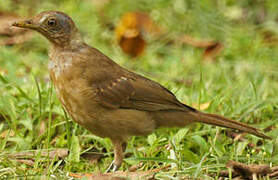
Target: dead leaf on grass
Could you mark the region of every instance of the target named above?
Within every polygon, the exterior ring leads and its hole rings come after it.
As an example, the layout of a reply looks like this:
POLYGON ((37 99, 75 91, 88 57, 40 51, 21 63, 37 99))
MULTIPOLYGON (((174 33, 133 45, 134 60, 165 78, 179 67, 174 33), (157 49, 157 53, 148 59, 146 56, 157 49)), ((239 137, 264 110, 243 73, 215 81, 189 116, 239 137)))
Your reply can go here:
POLYGON ((277 128, 276 127, 275 125, 271 125, 262 130, 265 132, 269 132, 277 128))
POLYGON ((23 152, 12 153, 7 155, 10 158, 21 159, 19 158, 27 159, 27 158, 29 159, 37 157, 37 155, 40 155, 40 157, 46 157, 44 158, 54 159, 58 157, 59 159, 63 159, 68 156, 68 152, 69 152, 67 148, 59 148, 57 149, 51 150, 47 150, 41 149, 43 150, 38 150, 23 152))
POLYGON ((203 60, 210 61, 216 60, 215 59, 220 53, 221 51, 222 53, 223 47, 224 47, 222 43, 218 42, 215 42, 213 45, 206 48, 203 54, 203 60))
POLYGON ((33 166, 34 165, 34 161, 30 159, 15 159, 15 161, 20 163, 25 164, 29 166, 33 166))
POLYGON ((203 60, 209 61, 213 61, 222 51, 224 47, 224 45, 220 42, 219 42, 212 40, 199 40, 188 35, 183 35, 182 37, 178 38, 178 42, 181 42, 190 45, 194 47, 201 48, 205 48, 205 49, 202 56, 203 60))
POLYGON ((160 31, 151 18, 147 13, 141 12, 128 12, 123 15, 115 30, 116 37, 117 41, 124 52, 129 55, 133 57, 136 57, 142 54, 147 44, 145 34, 158 34, 160 31))
POLYGON ((25 42, 31 38, 33 33, 30 31, 22 28, 18 28, 11 26, 13 22, 19 20, 19 16, 13 13, 9 12, 0 12, 0 45, 9 45, 20 44, 25 42))
POLYGON ((91 174, 87 173, 83 174, 70 173, 69 176, 76 178, 81 178, 85 177, 88 179, 108 180, 123 180, 130 179, 128 180, 146 179, 154 179, 155 174, 163 170, 165 170, 169 168, 171 166, 169 165, 161 168, 146 171, 127 172, 119 171, 112 173, 103 173, 105 174, 99 173, 95 173, 91 174))
POLYGON ((134 172, 138 169, 143 166, 143 162, 138 163, 140 164, 136 164, 130 167, 129 167, 128 171, 130 172, 134 172))
MULTIPOLYGON (((236 132, 232 130, 226 130, 226 132, 227 136, 232 138, 234 142, 238 142, 237 141, 241 142, 245 142, 248 140, 245 137, 245 135, 248 133, 242 132, 236 132)), ((253 148, 257 153, 262 150, 260 147, 257 147, 263 144, 255 144, 250 142, 247 146, 250 148, 253 148)), ((260 142, 259 140, 258 142, 260 142)))
POLYGON ((265 176, 271 172, 271 170, 269 166, 267 165, 260 165, 254 164, 246 165, 246 164, 234 161, 228 161, 226 165, 226 167, 231 168, 235 171, 241 176, 244 178, 253 178, 255 174, 255 176, 265 176))
MULTIPOLYGON (((269 177, 273 176, 273 177, 278 175, 278 168, 270 168, 270 166, 269 165, 265 165, 249 164, 249 165, 242 163, 234 161, 228 161, 226 165, 227 168, 231 168, 232 176, 233 180, 238 179, 244 179, 249 180, 247 179, 253 180, 251 179, 256 179, 269 176, 269 177)), ((219 173, 219 177, 222 178, 229 177, 229 171, 227 170, 223 171, 222 171, 219 173)))
POLYGON ((46 123, 43 119, 40 123, 39 128, 38 136, 40 136, 46 132, 46 123))
POLYGON ((7 130, 3 131, 0 135, 0 138, 6 138, 7 136, 12 137, 16 134, 15 133, 13 130, 7 130))
POLYGON ((91 165, 92 164, 95 164, 99 162, 104 156, 104 155, 103 153, 91 152, 86 152, 82 154, 81 157, 89 161, 91 165))

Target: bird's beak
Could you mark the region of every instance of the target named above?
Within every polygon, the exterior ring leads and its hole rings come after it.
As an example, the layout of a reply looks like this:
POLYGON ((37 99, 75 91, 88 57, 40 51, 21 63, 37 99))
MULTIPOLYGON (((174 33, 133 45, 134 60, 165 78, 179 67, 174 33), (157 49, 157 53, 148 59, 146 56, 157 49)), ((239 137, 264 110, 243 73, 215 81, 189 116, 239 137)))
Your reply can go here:
POLYGON ((38 26, 32 23, 34 22, 30 19, 27 20, 19 21, 14 22, 12 25, 13 26, 24 28, 33 29, 38 29, 38 26))

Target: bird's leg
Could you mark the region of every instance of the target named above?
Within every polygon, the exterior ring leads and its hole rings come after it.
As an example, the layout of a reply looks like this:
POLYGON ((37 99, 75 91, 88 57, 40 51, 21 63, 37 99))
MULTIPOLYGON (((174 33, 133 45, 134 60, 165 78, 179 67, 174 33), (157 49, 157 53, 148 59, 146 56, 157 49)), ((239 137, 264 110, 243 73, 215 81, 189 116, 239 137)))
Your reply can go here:
POLYGON ((106 173, 109 172, 113 172, 117 171, 120 167, 122 163, 123 159, 123 151, 124 151, 126 147, 126 143, 121 141, 112 141, 112 142, 114 146, 114 159, 113 161, 106 171, 106 173))

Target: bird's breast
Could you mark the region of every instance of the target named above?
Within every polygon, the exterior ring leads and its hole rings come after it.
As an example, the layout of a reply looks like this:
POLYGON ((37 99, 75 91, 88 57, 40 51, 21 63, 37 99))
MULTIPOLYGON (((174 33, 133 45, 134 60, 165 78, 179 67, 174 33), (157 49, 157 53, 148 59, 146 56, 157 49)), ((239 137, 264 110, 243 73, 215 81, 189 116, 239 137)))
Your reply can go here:
POLYGON ((57 79, 62 75, 66 75, 67 71, 70 71, 72 67, 72 57, 67 57, 69 58, 63 58, 58 60, 56 59, 50 60, 49 65, 48 63, 48 68, 49 70, 55 77, 57 79))
POLYGON ((57 97, 65 109, 72 118, 83 126, 87 119, 92 119, 94 107, 93 101, 94 91, 88 84, 87 80, 82 76, 82 72, 76 62, 73 66, 73 60, 70 56, 66 58, 54 59, 50 60, 48 67, 51 79, 54 85, 56 92, 57 97))

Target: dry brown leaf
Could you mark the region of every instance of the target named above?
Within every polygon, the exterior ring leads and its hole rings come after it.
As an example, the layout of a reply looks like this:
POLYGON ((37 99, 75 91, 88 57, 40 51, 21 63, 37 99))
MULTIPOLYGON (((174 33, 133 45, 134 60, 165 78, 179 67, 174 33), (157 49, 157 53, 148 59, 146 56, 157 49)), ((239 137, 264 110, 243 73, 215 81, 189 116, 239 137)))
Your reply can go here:
POLYGON ((15 133, 13 130, 7 130, 3 131, 0 135, 0 138, 6 138, 7 136, 12 137, 16 134, 15 133))
POLYGON ((45 157, 51 159, 55 159, 57 156, 59 159, 63 159, 68 156, 68 149, 64 148, 57 148, 59 149, 49 150, 37 150, 25 152, 21 152, 9 154, 7 156, 11 158, 17 158, 15 159, 25 158, 23 159, 29 158, 33 158, 37 156, 39 153, 40 157, 45 157))
MULTIPOLYGON (((254 164, 246 165, 246 164, 233 161, 228 161, 226 165, 226 167, 231 168, 231 171, 233 180, 238 180, 238 179, 242 180, 246 180, 251 179, 249 180, 255 179, 259 179, 258 177, 262 178, 265 177, 275 178, 278 177, 278 166, 270 168, 268 165, 258 165, 254 164)), ((229 177, 229 170, 222 170, 224 171, 220 171, 218 175, 219 179, 224 179, 229 177)), ((215 178, 215 174, 211 174, 210 176, 215 178)))
POLYGON ((269 174, 269 177, 272 178, 278 178, 278 166, 274 166, 276 167, 272 167, 271 170, 271 174, 269 174))
POLYGON ((0 12, 0 34, 1 38, 0 41, 0 45, 10 45, 19 44, 25 42, 30 39, 33 33, 32 32, 22 28, 18 28, 14 27, 11 26, 13 22, 19 19, 19 18, 16 14, 8 12, 0 12))
POLYGON ((243 137, 247 134, 245 133, 241 133, 235 132, 232 130, 226 130, 226 132, 227 136, 232 138, 234 141, 238 141, 243 142, 248 140, 243 137))
POLYGON ((265 176, 272 172, 271 171, 270 167, 267 165, 258 165, 254 164, 246 165, 246 164, 234 161, 228 161, 226 165, 226 167, 233 169, 238 174, 243 178, 247 179, 251 179, 255 176, 265 176))
POLYGON ((34 165, 34 161, 30 159, 15 159, 16 162, 17 160, 17 162, 25 164, 29 166, 33 166, 34 165))
POLYGON ((40 123, 39 127, 39 131, 38 136, 40 136, 45 133, 46 129, 46 123, 43 119, 40 123))
POLYGON ((209 61, 213 61, 216 57, 217 56, 218 56, 223 49, 223 47, 224 47, 222 43, 218 42, 214 42, 216 43, 214 44, 213 45, 206 48, 203 54, 203 60, 209 61))
POLYGON ((220 53, 223 49, 224 46, 223 45, 221 42, 217 42, 213 40, 199 40, 192 37, 188 35, 183 35, 182 37, 178 38, 178 42, 181 42, 190 45, 194 47, 201 48, 205 48, 205 50, 202 57, 204 61, 205 60, 210 61, 215 59, 216 56, 220 54, 220 53))
POLYGON ((84 153, 81 155, 84 159, 89 160, 90 164, 95 164, 99 162, 99 160, 100 160, 104 157, 103 153, 91 152, 87 152, 85 153, 84 153))
POLYGON ((7 36, 14 36, 12 35, 26 32, 26 30, 21 28, 11 28, 12 23, 17 20, 18 20, 18 16, 15 14, 8 12, 0 12, 0 35, 7 36))
POLYGON ((85 173, 87 174, 82 174, 70 173, 69 176, 76 178, 81 178, 85 177, 88 179, 108 180, 112 180, 110 179, 117 180, 123 180, 130 179, 128 180, 146 179, 154 179, 154 175, 159 172, 163 170, 167 169, 171 166, 170 165, 160 168, 147 171, 128 172, 119 171, 112 173, 103 173, 105 174, 99 173, 95 173, 91 174, 85 173))
POLYGON ((0 41, 0 45, 6 45, 8 46, 17 44, 21 44, 29 40, 33 36, 32 32, 26 32, 22 34, 15 34, 14 36, 10 37, 4 38, 1 40, 0 41))
POLYGON ((128 12, 123 15, 115 30, 116 37, 117 41, 124 52, 129 55, 133 57, 136 57, 142 54, 146 46, 146 42, 145 40, 144 33, 153 34, 158 34, 160 31, 158 27, 156 26, 151 18, 147 13, 139 12, 128 12))
POLYGON ((143 39, 141 35, 133 38, 127 38, 123 36, 119 42, 119 44, 123 51, 124 52, 132 57, 137 57, 142 54, 145 48, 146 44, 145 40, 143 39))
POLYGON ((138 169, 143 166, 143 162, 141 162, 141 163, 133 165, 134 166, 129 167, 128 171, 130 172, 134 172, 138 169))
POLYGON ((271 125, 263 129, 264 132, 269 132, 277 128, 276 127, 275 125, 271 125))
POLYGON ((201 48, 207 48, 213 46, 215 43, 215 41, 209 40, 198 40, 188 35, 183 35, 183 36, 178 38, 178 42, 180 42, 190 45, 194 47, 201 48))
POLYGON ((202 111, 207 109, 210 105, 210 102, 205 102, 207 103, 203 103, 199 105, 198 103, 192 103, 192 106, 196 109, 198 109, 202 111))

